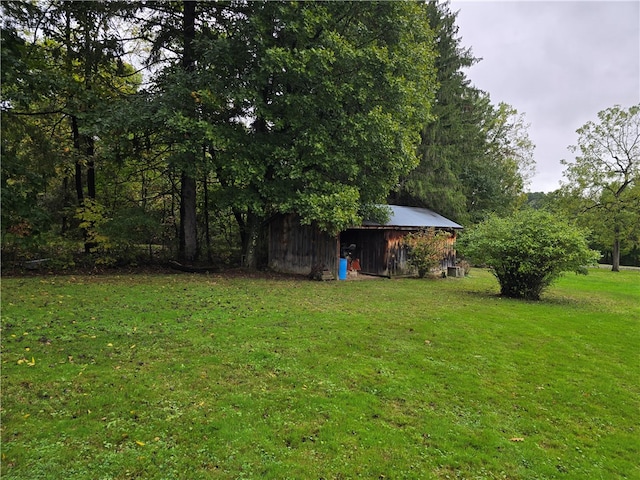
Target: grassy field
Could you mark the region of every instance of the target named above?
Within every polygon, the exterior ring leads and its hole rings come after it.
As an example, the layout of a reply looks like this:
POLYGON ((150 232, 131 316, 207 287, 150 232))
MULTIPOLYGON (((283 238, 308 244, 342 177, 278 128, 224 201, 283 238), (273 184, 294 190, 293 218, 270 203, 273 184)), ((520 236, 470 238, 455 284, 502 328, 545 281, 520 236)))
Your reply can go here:
POLYGON ((238 478, 297 479, 640 479, 640 272, 592 270, 588 276, 566 275, 536 303, 498 298, 498 284, 487 271, 473 270, 470 279, 392 280, 319 283, 287 278, 229 278, 191 275, 51 276, 2 279, 2 479, 234 479, 238 478))

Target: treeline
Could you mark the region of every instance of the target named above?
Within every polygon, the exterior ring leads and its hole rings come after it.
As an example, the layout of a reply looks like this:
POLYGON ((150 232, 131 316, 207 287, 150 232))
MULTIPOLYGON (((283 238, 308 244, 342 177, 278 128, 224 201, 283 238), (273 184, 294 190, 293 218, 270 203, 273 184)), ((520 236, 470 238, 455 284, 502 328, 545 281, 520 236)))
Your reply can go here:
POLYGON ((506 103, 497 105, 468 81, 463 70, 478 61, 462 43, 449 4, 406 2, 117 2, 44 1, 32 3, 6 1, 2 3, 2 245, 5 262, 47 256, 62 264, 77 262, 77 245, 83 245, 84 257, 104 264, 145 261, 160 255, 186 262, 259 264, 261 231, 273 214, 294 212, 328 232, 337 232, 367 217, 385 215, 374 207, 388 202, 427 207, 466 225, 481 219, 489 212, 510 213, 524 201, 523 189, 533 167, 533 150, 523 116, 506 103))

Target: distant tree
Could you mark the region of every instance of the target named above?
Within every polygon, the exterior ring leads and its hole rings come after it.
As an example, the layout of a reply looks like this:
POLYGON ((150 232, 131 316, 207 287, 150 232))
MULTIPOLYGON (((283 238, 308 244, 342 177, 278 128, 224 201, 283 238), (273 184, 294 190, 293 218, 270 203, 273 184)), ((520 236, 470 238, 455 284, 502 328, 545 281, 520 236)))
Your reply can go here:
POLYGON ((567 181, 562 188, 568 210, 575 214, 583 224, 590 226, 600 239, 608 239, 612 249, 612 271, 619 271, 620 263, 621 245, 626 242, 630 247, 640 234, 640 104, 633 106, 626 110, 618 105, 599 112, 597 122, 590 121, 576 131, 579 135, 577 145, 568 148, 577 155, 574 162, 562 161, 566 168, 564 175, 567 181))
POLYGON ((473 162, 467 162, 463 167, 461 175, 467 198, 467 208, 474 221, 483 218, 489 211, 504 215, 511 213, 525 201, 524 188, 534 169, 533 151, 535 147, 528 136, 528 125, 523 114, 510 105, 502 102, 495 107, 489 104, 484 115, 482 127, 486 140, 482 154, 473 162))
POLYGON ((542 292, 564 272, 586 273, 585 266, 595 263, 599 257, 599 253, 590 249, 583 231, 554 215, 545 211, 527 209, 517 212, 511 216, 503 218, 493 215, 462 236, 458 243, 458 250, 467 258, 477 264, 488 265, 498 280, 501 288, 501 294, 507 297, 538 300, 542 292))

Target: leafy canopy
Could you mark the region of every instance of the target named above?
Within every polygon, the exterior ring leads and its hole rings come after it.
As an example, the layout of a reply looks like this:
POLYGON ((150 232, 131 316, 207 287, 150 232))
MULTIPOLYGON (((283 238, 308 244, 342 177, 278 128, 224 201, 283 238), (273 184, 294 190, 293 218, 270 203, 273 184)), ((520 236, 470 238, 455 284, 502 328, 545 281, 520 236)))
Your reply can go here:
POLYGON ((574 162, 562 161, 566 168, 564 175, 567 180, 562 189, 564 207, 572 214, 577 216, 580 223, 593 229, 600 243, 607 243, 613 246, 613 270, 618 270, 620 251, 629 250, 638 244, 640 236, 640 192, 639 188, 640 174, 640 104, 625 109, 617 105, 599 112, 597 122, 590 121, 576 131, 579 135, 577 145, 568 147, 576 156, 574 162))

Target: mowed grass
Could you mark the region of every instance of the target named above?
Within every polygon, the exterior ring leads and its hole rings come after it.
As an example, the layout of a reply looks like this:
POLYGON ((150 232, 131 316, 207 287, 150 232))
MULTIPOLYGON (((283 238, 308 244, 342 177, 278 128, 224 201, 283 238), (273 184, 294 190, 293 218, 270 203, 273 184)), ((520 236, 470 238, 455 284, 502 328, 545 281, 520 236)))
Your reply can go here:
POLYGON ((392 280, 319 283, 287 278, 230 278, 196 275, 70 276, 3 279, 2 286, 2 479, 206 479, 210 478, 373 479, 595 479, 640 478, 640 272, 592 270, 588 276, 566 275, 535 303, 498 298, 498 284, 488 272, 476 269, 468 279, 392 280))

